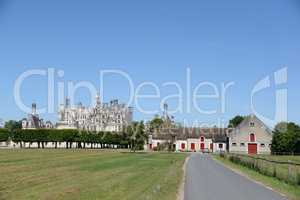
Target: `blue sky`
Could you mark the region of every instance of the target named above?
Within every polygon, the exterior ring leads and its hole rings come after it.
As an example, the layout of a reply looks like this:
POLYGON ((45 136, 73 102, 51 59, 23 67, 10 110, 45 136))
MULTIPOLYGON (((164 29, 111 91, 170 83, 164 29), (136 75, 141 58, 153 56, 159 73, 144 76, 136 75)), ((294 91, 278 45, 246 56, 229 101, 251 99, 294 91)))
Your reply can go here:
MULTIPOLYGON (((204 115, 192 109, 191 112, 175 113, 177 121, 187 120, 191 123, 195 120, 215 124, 219 119, 226 121, 234 115, 251 113, 250 104, 250 97, 252 89, 259 80, 285 66, 288 67, 288 83, 279 87, 288 89, 288 120, 300 123, 300 95, 299 91, 300 61, 300 3, 296 0, 253 0, 249 1, 231 0, 202 0, 180 1, 166 0, 138 1, 64 1, 60 0, 42 1, 0 0, 0 66, 2 70, 0 82, 0 96, 1 102, 0 119, 22 119, 26 114, 16 106, 13 93, 14 83, 18 76, 26 70, 53 68, 64 71, 64 76, 55 78, 55 82, 80 81, 90 81, 100 88, 99 71, 105 69, 120 69, 129 74, 135 85, 148 81, 159 84, 163 97, 177 91, 174 89, 160 86, 167 81, 177 81, 183 88, 183 92, 186 93, 186 68, 190 67, 192 78, 192 89, 200 82, 209 81, 220 87, 223 82, 236 82, 228 92, 226 113, 218 112, 212 115, 204 115)), ((31 77, 22 84, 22 99, 28 105, 35 101, 40 108, 47 104, 47 81, 45 77, 31 77)), ((117 76, 106 77, 104 98, 107 102, 114 97, 126 101, 128 94, 128 85, 125 79, 117 76)), ((269 117, 274 115, 276 85, 257 95, 255 102, 258 111, 269 117)), ((86 90, 82 89, 76 93, 76 101, 90 104, 90 99, 86 90)), ((216 107, 219 111, 219 100, 203 100, 200 106, 207 109, 216 107)), ((139 101, 144 108, 158 108, 160 99, 139 101)), ((135 120, 147 119, 152 116, 135 111, 135 120)), ((47 113, 42 115, 45 119, 57 120, 56 113, 47 113)), ((153 88, 144 88, 143 94, 153 94, 153 88)), ((179 103, 175 100, 169 102, 171 109, 179 103)), ((204 88, 201 93, 206 94, 212 91, 204 88)))

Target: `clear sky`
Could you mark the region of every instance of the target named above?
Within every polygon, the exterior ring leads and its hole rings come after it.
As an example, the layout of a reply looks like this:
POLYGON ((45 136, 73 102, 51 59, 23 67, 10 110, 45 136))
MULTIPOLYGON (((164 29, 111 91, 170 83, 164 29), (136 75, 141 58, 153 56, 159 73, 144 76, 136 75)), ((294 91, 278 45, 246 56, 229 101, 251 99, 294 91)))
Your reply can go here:
MULTIPOLYGON (((284 67, 288 67, 288 83, 277 87, 288 89, 288 120, 300 123, 300 2, 296 0, 193 0, 187 1, 159 0, 93 1, 55 0, 44 1, 36 0, 0 0, 0 67, 1 71, 0 88, 0 119, 20 119, 27 115, 16 105, 13 92, 15 81, 25 70, 53 68, 64 71, 64 77, 55 77, 55 82, 80 81, 92 81, 100 90, 99 71, 105 69, 120 69, 129 74, 135 86, 147 80, 159 85, 162 93, 160 99, 140 100, 140 106, 153 109, 158 108, 160 100, 171 93, 177 92, 174 87, 163 87, 162 84, 168 81, 176 81, 182 86, 184 94, 187 94, 186 81, 186 67, 191 69, 191 87, 195 88, 197 84, 206 81, 212 82, 220 88, 222 83, 235 82, 234 86, 227 91, 226 112, 220 112, 220 101, 214 99, 200 101, 201 107, 207 109, 216 107, 219 111, 213 115, 202 114, 193 109, 174 114, 177 121, 187 120, 191 122, 195 120, 214 124, 220 119, 225 121, 237 114, 251 114, 250 103, 251 91, 258 81, 268 75, 272 78, 274 72, 284 67)), ((22 86, 21 96, 26 105, 36 102, 40 108, 47 104, 47 81, 45 77, 29 77, 22 86)), ((106 77, 104 100, 108 101, 114 97, 126 102, 128 87, 127 81, 117 75, 106 77)), ((273 86, 255 96, 255 104, 258 111, 266 116, 273 117, 275 110, 275 93, 277 86, 273 86)), ((76 102, 82 102, 87 105, 91 103, 86 90, 82 89, 76 93, 76 102)), ((136 120, 147 119, 152 116, 137 111, 133 114, 136 120)), ((57 120, 55 112, 41 115, 46 119, 57 120)), ((170 109, 175 108, 179 101, 170 99, 170 109)), ((143 94, 153 94, 153 88, 143 88, 143 94)), ((212 91, 207 88, 198 93, 206 94, 212 91)), ((187 95, 184 95, 183 105, 187 104, 187 95)), ((55 105, 56 109, 59 103, 56 97, 55 105)), ((57 84, 54 92, 57 97, 57 84)))

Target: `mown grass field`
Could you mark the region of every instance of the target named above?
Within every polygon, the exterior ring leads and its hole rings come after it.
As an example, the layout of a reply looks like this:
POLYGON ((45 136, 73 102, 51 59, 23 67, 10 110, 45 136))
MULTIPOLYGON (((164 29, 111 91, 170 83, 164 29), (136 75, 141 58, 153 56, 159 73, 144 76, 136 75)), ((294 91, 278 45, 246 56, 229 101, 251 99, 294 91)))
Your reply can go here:
POLYGON ((186 155, 182 154, 136 153, 127 153, 107 151, 91 150, 0 150, 0 199, 45 199, 49 200, 64 199, 98 199, 102 200, 137 199, 149 200, 153 199, 168 200, 172 200, 176 199, 177 191, 182 179, 182 168, 186 155))

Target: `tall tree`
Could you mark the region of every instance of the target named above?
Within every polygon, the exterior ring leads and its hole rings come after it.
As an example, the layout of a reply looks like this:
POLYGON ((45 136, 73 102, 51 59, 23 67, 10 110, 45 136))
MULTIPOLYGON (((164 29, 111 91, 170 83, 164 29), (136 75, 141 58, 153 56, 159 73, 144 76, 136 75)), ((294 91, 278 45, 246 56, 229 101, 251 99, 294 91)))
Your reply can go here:
POLYGON ((127 133, 129 137, 131 150, 132 150, 135 152, 137 150, 143 150, 143 149, 145 142, 147 139, 145 132, 145 128, 144 123, 143 121, 139 122, 134 122, 129 126, 127 128, 127 133))
POLYGON ((246 118, 243 116, 238 115, 236 116, 232 119, 229 121, 228 129, 229 128, 235 128, 246 118))
POLYGON ((150 132, 152 133, 156 131, 159 132, 161 129, 164 122, 163 119, 162 120, 159 116, 155 116, 155 117, 154 119, 150 121, 150 132))
POLYGON ((13 132, 14 131, 22 128, 22 122, 20 121, 10 120, 6 122, 5 121, 5 125, 4 127, 10 131, 11 132, 13 132))
POLYGON ((0 142, 5 142, 9 140, 9 130, 7 129, 2 129, 1 127, 0 132, 0 142))
POLYGON ((274 130, 273 135, 271 150, 273 154, 278 153, 300 153, 300 126, 294 123, 290 122, 291 123, 286 122, 282 122, 278 124, 277 124, 274 130))

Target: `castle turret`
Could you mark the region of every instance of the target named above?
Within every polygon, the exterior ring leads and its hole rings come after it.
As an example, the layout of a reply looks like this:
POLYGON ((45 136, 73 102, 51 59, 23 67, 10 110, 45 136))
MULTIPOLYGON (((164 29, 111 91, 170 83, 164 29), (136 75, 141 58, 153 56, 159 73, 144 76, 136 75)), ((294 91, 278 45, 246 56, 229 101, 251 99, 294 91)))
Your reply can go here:
POLYGON ((33 103, 32 106, 32 115, 36 115, 37 114, 37 110, 36 103, 33 103))
POLYGON ((96 98, 96 105, 100 105, 101 104, 100 97, 99 93, 97 93, 96 98))
POLYGON ((70 100, 71 99, 67 98, 66 97, 65 108, 69 108, 70 104, 70 100))

